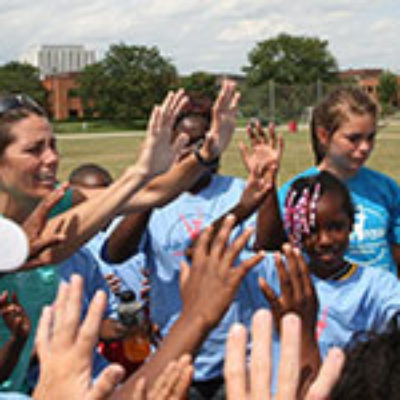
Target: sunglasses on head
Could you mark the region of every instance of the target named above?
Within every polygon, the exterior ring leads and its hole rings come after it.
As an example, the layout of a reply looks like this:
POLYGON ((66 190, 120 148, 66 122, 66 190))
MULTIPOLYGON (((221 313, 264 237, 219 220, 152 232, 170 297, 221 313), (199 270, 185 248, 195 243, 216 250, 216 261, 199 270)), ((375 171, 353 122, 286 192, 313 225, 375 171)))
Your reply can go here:
POLYGON ((0 117, 6 113, 13 110, 24 109, 30 110, 41 115, 44 115, 44 111, 42 107, 35 101, 30 97, 24 94, 18 94, 14 95, 7 95, 3 97, 0 97, 0 117))

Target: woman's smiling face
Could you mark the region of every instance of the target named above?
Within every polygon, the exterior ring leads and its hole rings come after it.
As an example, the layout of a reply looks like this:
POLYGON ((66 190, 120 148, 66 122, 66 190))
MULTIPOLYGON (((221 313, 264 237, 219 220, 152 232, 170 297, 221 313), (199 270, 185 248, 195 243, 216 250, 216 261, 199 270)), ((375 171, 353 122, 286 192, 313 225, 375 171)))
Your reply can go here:
POLYGON ((44 117, 31 113, 26 117, 12 124, 10 131, 12 138, 11 143, 7 146, 0 159, 0 180, 5 189, 14 195, 30 199, 40 199, 53 190, 55 186, 59 159, 58 153, 56 147, 56 140, 53 134, 49 121, 44 117))

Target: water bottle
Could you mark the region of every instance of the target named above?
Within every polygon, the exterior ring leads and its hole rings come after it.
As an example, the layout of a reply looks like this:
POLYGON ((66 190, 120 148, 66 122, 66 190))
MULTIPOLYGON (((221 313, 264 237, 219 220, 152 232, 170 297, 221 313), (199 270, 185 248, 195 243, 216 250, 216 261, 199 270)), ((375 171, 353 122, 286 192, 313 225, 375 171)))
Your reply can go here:
POLYGON ((129 329, 129 333, 123 340, 123 348, 125 357, 132 363, 142 363, 150 353, 150 341, 149 336, 151 327, 150 324, 148 308, 147 308, 146 303, 137 300, 134 292, 130 290, 127 290, 120 293, 120 303, 118 309, 118 314, 120 322, 129 329))

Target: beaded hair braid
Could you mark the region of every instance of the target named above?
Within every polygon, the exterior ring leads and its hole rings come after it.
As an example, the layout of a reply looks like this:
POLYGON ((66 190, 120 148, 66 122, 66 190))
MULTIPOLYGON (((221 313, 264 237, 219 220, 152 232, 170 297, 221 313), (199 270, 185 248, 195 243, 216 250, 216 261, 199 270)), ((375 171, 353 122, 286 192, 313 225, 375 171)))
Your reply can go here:
POLYGON ((317 182, 317 184, 303 188, 299 191, 295 189, 290 189, 285 202, 285 214, 284 223, 286 231, 291 239, 293 240, 295 245, 301 247, 303 236, 310 234, 312 229, 316 227, 316 209, 317 203, 321 195, 321 184, 317 182))

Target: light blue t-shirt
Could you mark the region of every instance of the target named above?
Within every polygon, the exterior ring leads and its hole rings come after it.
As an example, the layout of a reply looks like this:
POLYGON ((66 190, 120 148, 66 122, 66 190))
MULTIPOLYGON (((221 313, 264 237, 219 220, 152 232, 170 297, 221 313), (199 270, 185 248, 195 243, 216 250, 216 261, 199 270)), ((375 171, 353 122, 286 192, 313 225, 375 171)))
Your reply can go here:
POLYGON ((0 400, 32 400, 32 398, 28 396, 21 393, 13 392, 9 392, 5 393, 0 393, 0 400))
MULTIPOLYGON (((31 321, 31 332, 22 352, 20 358, 9 379, 0 385, 0 391, 19 391, 26 390, 23 384, 28 368, 29 360, 33 345, 37 326, 43 307, 52 303, 56 295, 59 282, 58 267, 53 265, 37 268, 32 270, 13 273, 8 274, 0 278, 0 293, 7 289, 9 294, 16 292, 20 303, 28 314, 31 321)), ((72 205, 72 191, 68 189, 61 202, 56 205, 51 213, 51 217, 68 210, 72 205)), ((0 348, 9 339, 10 333, 4 323, 2 318, 0 318, 0 348)))
MULTIPOLYGON (((346 257, 350 262, 354 262, 364 266, 378 267, 391 272, 397 275, 397 266, 391 252, 391 244, 400 244, 400 187, 394 180, 383 174, 365 167, 362 167, 355 176, 344 182, 349 190, 353 202, 356 208, 355 223, 350 238, 350 242, 346 257)), ((283 214, 285 197, 293 181, 300 177, 304 177, 316 174, 320 171, 316 167, 312 167, 293 178, 282 186, 279 192, 279 199, 281 211, 283 214)))
MULTIPOLYGON (((138 299, 141 297, 141 291, 143 288, 143 282, 145 278, 142 271, 146 266, 145 255, 141 252, 135 255, 124 262, 115 264, 108 261, 108 257, 104 253, 106 249, 104 245, 109 235, 124 217, 116 217, 107 229, 99 232, 84 246, 88 249, 96 260, 98 264, 103 277, 109 274, 114 274, 121 282, 121 290, 132 290, 138 299)), ((117 303, 118 300, 113 293, 111 295, 117 303)))
MULTIPOLYGON (((378 332, 383 330, 396 312, 400 311, 400 281, 392 274, 382 269, 363 267, 354 264, 347 275, 339 280, 325 280, 312 276, 319 303, 316 333, 322 358, 324 358, 331 347, 336 346, 343 348, 350 340, 355 332, 374 330, 378 332)), ((277 294, 280 294, 279 277, 272 258, 267 258, 256 267, 255 272, 264 278, 277 294)), ((274 370, 274 380, 276 378, 279 356, 279 338, 275 335, 273 340, 274 370)), ((256 297, 260 302, 259 307, 269 308, 269 304, 263 296, 256 297)))
MULTIPOLYGON (((154 322, 158 324, 163 335, 167 333, 173 323, 177 318, 181 309, 181 302, 179 284, 180 262, 185 259, 184 252, 187 247, 198 234, 202 230, 228 211, 238 202, 245 186, 245 182, 239 179, 220 175, 214 175, 209 185, 197 194, 183 193, 175 200, 164 207, 153 212, 142 240, 141 248, 146 254, 151 286, 150 297, 151 317, 154 322)), ((229 328, 233 322, 239 322, 242 312, 241 298, 247 291, 246 286, 242 285, 235 300, 218 326, 210 334, 204 343, 195 359, 195 380, 206 380, 217 377, 222 376, 226 338, 229 328)), ((241 225, 234 233, 238 234, 242 229, 241 225)))

